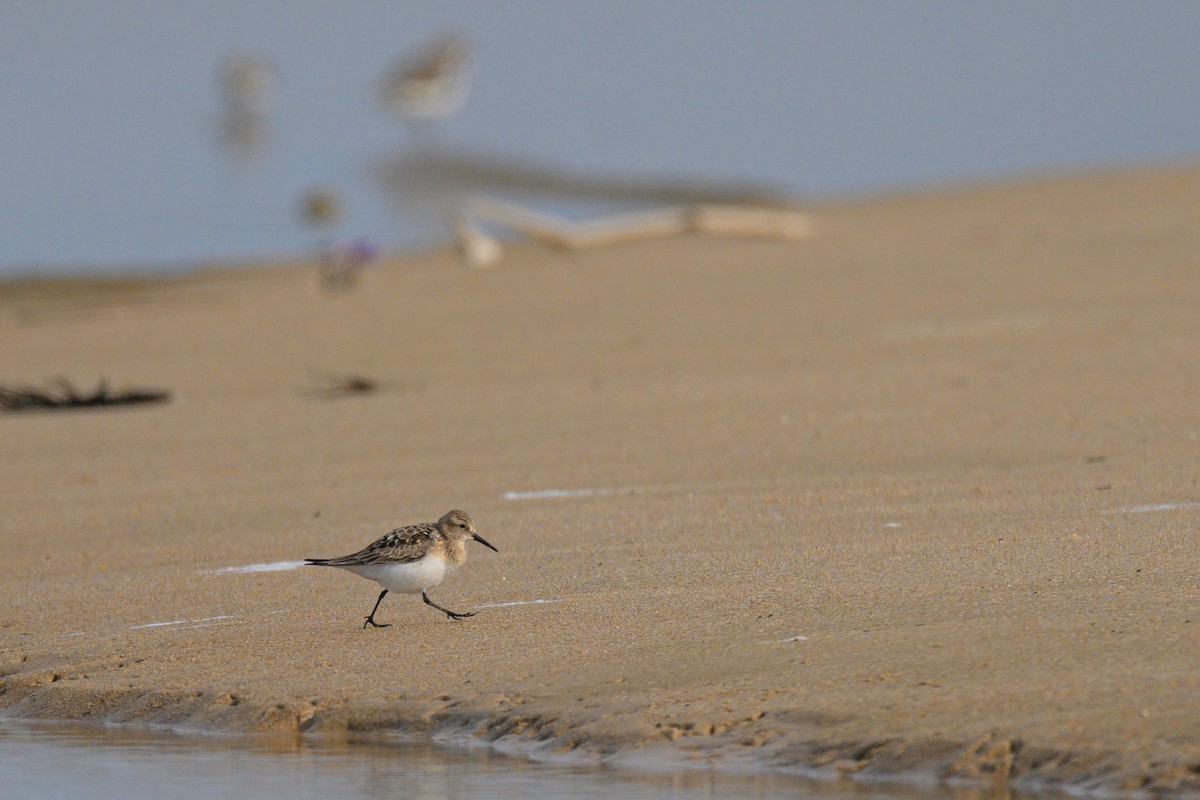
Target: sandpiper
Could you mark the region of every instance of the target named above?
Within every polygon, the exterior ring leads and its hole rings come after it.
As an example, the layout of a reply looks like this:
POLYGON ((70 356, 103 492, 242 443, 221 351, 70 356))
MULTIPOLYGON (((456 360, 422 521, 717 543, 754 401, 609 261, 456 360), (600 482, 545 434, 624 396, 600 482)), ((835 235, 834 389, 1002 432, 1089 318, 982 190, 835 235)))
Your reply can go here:
POLYGON ((392 68, 383 79, 382 98, 384 103, 404 119, 422 121, 442 119, 456 113, 465 103, 469 90, 474 64, 472 48, 464 38, 456 34, 448 34, 431 43, 425 50, 414 57, 403 59, 392 68))
POLYGON ((462 510, 451 510, 434 523, 422 523, 395 529, 359 551, 349 555, 329 559, 305 558, 307 565, 340 567, 360 576, 373 580, 384 587, 363 626, 388 627, 375 621, 374 616, 388 591, 414 594, 420 592, 425 604, 443 612, 453 621, 473 616, 475 612, 457 613, 436 604, 427 597, 426 590, 441 583, 449 572, 463 564, 467 558, 466 541, 474 540, 497 552, 496 548, 477 534, 472 519, 462 510))

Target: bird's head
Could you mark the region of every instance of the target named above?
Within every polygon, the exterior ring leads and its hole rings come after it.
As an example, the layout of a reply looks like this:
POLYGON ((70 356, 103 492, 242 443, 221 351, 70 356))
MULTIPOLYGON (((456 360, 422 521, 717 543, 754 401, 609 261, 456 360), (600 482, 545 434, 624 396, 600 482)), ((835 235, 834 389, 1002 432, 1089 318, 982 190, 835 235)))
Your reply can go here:
POLYGON ((496 548, 477 534, 474 523, 466 512, 455 509, 444 515, 438 522, 439 527, 451 541, 461 541, 474 540, 498 553, 496 548))

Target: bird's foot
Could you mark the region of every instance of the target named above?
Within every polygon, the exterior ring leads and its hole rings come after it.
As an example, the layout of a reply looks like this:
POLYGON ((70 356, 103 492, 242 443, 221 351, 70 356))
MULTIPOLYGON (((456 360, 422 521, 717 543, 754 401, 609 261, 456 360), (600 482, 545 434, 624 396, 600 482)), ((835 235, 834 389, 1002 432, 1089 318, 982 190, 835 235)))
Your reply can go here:
POLYGON ((390 623, 378 623, 374 621, 373 616, 365 617, 365 621, 363 627, 365 629, 369 626, 376 628, 384 628, 392 626, 390 623))
POLYGON ((448 617, 452 620, 459 620, 475 616, 477 612, 455 613, 457 612, 446 611, 448 617))

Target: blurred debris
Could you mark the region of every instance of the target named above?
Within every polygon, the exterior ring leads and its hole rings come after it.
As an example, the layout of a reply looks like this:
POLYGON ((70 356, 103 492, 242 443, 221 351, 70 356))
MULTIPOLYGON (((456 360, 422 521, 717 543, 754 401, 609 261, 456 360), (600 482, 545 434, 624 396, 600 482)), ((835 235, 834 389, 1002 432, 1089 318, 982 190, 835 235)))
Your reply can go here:
POLYGON ((797 208, 797 201, 783 192, 756 183, 711 182, 614 176, 579 172, 529 160, 494 157, 468 151, 421 147, 376 165, 377 177, 401 207, 411 210, 433 211, 435 216, 450 218, 456 243, 464 262, 473 267, 491 266, 501 258, 501 243, 480 228, 479 222, 503 226, 552 245, 569 249, 692 232, 801 239, 815 235, 812 218, 797 208), (495 196, 523 196, 552 205, 590 203, 603 205, 624 204, 640 206, 644 209, 577 223, 539 211, 528 205, 495 196), (661 204, 666 207, 645 210, 644 206, 661 204))
POLYGON ((333 290, 341 290, 350 288, 355 284, 361 269, 378 258, 380 249, 372 240, 360 238, 351 242, 334 244, 327 247, 322 251, 318 264, 318 275, 321 285, 325 288, 333 290))
POLYGON ((267 61, 245 53, 234 53, 225 58, 220 64, 218 75, 221 97, 221 124, 222 142, 226 150, 237 156, 250 157, 257 155, 263 148, 269 136, 270 116, 274 108, 278 77, 276 69, 267 61))
POLYGON ((26 387, 10 387, 0 386, 0 410, 7 412, 17 412, 47 410, 65 410, 168 402, 171 396, 166 390, 144 389, 129 389, 119 392, 110 392, 107 379, 101 379, 95 391, 85 394, 80 392, 64 377, 51 382, 51 389, 43 390, 26 387))
POLYGON ((473 50, 463 37, 454 33, 443 35, 414 56, 404 56, 383 77, 381 89, 382 103, 404 121, 430 121, 445 118, 459 111, 467 99, 474 66, 473 50))

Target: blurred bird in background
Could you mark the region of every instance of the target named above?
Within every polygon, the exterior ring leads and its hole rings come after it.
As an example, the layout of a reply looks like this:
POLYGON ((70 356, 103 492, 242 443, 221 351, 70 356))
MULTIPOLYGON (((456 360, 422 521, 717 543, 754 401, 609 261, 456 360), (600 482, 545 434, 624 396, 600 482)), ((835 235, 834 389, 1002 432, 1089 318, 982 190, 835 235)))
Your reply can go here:
POLYGON ((426 123, 449 117, 461 109, 467 98, 474 69, 474 58, 471 46, 462 36, 452 33, 440 37, 415 56, 404 56, 383 77, 381 94, 383 104, 406 123, 426 123))

